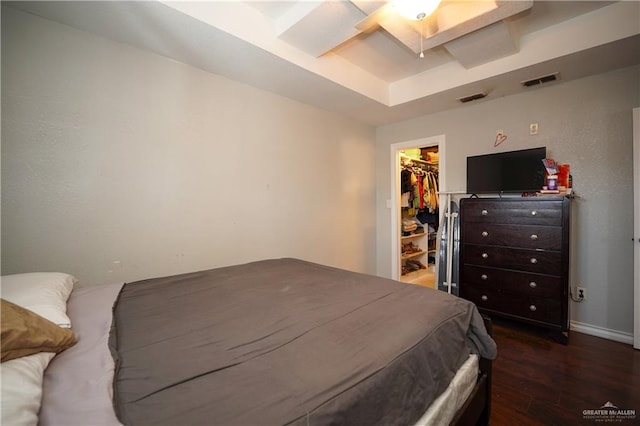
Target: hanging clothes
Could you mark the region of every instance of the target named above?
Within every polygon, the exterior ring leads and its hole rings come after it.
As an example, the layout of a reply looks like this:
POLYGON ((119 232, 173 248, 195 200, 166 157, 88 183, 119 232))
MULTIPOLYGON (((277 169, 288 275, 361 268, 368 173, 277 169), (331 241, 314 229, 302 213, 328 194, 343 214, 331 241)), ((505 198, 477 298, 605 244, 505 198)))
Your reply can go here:
POLYGON ((409 169, 403 168, 401 172, 401 193, 405 193, 411 191, 412 184, 411 183, 411 177, 412 171, 409 169))
POLYGON ((420 209, 424 209, 424 204, 425 206, 424 199, 425 194, 424 185, 424 181, 426 180, 426 176, 428 175, 418 176, 418 188, 419 200, 419 204, 418 208, 420 209))
POLYGON ((424 193, 423 197, 426 204, 426 208, 428 208, 430 212, 434 212, 438 207, 439 203, 438 190, 438 180, 437 175, 434 171, 430 171, 425 174, 424 181, 424 193))
POLYGON ((421 214, 426 211, 430 217, 437 213, 439 203, 438 186, 438 166, 408 159, 401 162, 401 203, 402 207, 410 209, 406 212, 412 216, 421 214))
POLYGON ((409 193, 407 192, 401 194, 401 207, 407 208, 410 207, 409 202, 409 193))

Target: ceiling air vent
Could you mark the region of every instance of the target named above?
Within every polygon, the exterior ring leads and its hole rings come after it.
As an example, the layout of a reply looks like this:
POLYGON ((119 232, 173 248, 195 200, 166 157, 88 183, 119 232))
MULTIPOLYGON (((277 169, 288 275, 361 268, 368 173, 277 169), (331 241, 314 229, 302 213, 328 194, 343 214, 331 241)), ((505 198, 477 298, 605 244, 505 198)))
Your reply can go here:
POLYGON ((525 81, 522 81, 521 84, 526 87, 534 86, 539 84, 546 83, 557 80, 558 76, 558 72, 555 72, 555 73, 525 81))
POLYGON ((487 94, 485 93, 480 92, 472 95, 460 98, 458 98, 459 101, 463 103, 466 103, 474 100, 481 99, 487 96, 487 94))

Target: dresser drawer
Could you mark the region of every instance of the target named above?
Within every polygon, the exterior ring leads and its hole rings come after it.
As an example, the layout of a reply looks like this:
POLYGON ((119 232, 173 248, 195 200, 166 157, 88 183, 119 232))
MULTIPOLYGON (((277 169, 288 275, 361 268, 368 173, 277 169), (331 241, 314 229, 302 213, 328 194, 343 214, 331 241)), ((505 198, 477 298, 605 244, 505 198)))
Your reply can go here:
POLYGON ((490 311, 500 314, 512 315, 555 325, 561 325, 561 305, 560 300, 548 299, 521 295, 517 295, 496 291, 480 289, 475 286, 465 286, 461 288, 461 296, 475 303, 479 309, 490 311))
POLYGON ((461 282, 463 287, 471 285, 479 289, 486 289, 492 291, 499 291, 529 296, 559 298, 563 296, 562 281, 560 277, 536 274, 507 270, 467 265, 463 265, 461 282))
POLYGON ((464 265, 473 265, 515 270, 549 275, 560 276, 562 272, 561 252, 553 251, 543 251, 527 249, 519 249, 506 247, 463 244, 464 256, 464 265))
POLYGON ((470 222, 530 225, 543 225, 558 226, 562 225, 562 210, 563 202, 561 199, 557 200, 542 200, 544 201, 532 200, 528 201, 522 200, 507 200, 503 199, 499 200, 486 199, 462 199, 461 203, 463 210, 463 222, 470 222))
POLYGON ((462 239, 467 243, 489 245, 511 246, 523 248, 551 250, 560 251, 562 246, 562 228, 557 226, 551 226, 501 225, 489 223, 484 223, 469 227, 464 227, 462 239))

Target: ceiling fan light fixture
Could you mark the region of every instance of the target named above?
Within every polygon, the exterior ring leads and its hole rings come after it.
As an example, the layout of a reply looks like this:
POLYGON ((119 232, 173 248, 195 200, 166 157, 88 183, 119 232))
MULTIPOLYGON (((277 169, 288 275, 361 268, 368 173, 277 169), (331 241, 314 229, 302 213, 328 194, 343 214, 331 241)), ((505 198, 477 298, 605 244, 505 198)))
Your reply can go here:
POLYGON ((419 21, 431 15, 440 4, 441 0, 393 0, 393 4, 400 15, 408 19, 419 21))

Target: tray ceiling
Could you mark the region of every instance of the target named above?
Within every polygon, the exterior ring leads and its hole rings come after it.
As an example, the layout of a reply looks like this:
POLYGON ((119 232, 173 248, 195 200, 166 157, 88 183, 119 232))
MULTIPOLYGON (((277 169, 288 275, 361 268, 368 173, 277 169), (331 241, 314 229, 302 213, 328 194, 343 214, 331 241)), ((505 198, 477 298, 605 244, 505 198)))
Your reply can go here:
POLYGON ((400 17, 392 2, 383 1, 287 0, 282 1, 233 1, 55 2, 7 2, 3 4, 171 58, 211 72, 375 125, 379 125, 461 106, 459 98, 482 92, 488 95, 477 102, 537 88, 524 88, 522 81, 557 72, 559 82, 640 63, 640 3, 635 1, 610 2, 590 1, 555 1, 443 0, 432 15, 418 22, 400 17))

